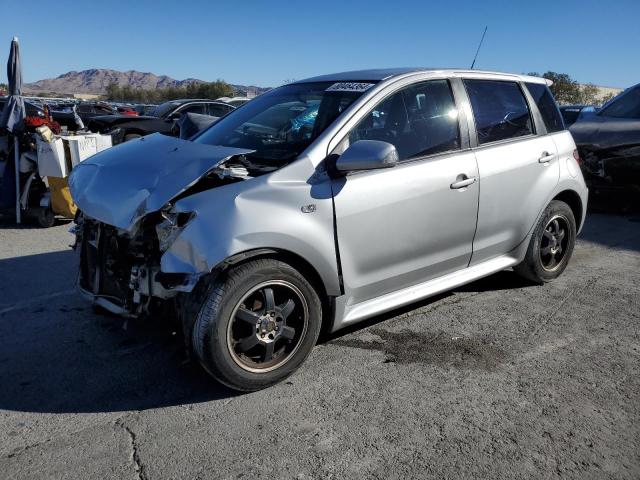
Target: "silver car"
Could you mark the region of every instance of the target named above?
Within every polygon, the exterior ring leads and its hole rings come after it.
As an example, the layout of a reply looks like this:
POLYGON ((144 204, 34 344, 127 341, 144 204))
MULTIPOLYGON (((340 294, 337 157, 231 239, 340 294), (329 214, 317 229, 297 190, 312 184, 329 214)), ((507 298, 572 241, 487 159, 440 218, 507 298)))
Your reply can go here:
POLYGON ((76 235, 81 257, 80 290, 100 307, 128 317, 147 316, 152 322, 162 310, 172 312, 180 320, 187 346, 208 372, 221 382, 240 391, 258 390, 278 382, 296 370, 310 353, 319 336, 511 267, 532 282, 544 283, 558 277, 566 267, 585 217, 588 192, 581 174, 576 148, 544 79, 519 75, 463 70, 392 69, 351 72, 311 78, 270 90, 187 141, 156 134, 106 150, 77 166, 70 177, 71 192, 82 213, 77 218, 76 235))

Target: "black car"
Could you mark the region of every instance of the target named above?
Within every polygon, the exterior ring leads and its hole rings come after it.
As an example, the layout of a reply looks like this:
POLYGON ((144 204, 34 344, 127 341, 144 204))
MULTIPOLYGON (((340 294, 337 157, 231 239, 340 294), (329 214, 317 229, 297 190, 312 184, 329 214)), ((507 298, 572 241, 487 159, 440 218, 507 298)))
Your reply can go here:
MULTIPOLYGON (((29 116, 40 117, 44 117, 44 112, 42 106, 30 101, 26 100, 25 103, 26 115, 29 116)), ((3 111, 8 97, 0 97, 0 113, 3 111)))
POLYGON ((616 187, 631 187, 640 191, 640 83, 629 88, 607 103, 594 115, 586 119, 574 123, 570 128, 579 151, 586 180, 592 186, 600 188, 607 186, 616 187))
POLYGON ((561 105, 559 108, 565 124, 567 128, 577 121, 587 118, 591 115, 595 114, 598 110, 596 106, 590 105, 561 105))
POLYGON ((156 107, 151 115, 133 117, 122 115, 112 115, 95 117, 88 122, 87 126, 91 131, 106 134, 111 134, 114 144, 133 139, 156 132, 176 136, 180 133, 175 123, 184 113, 193 113, 218 117, 222 117, 236 108, 231 105, 221 102, 204 99, 185 99, 166 102, 156 107))
MULTIPOLYGON (((100 102, 84 102, 75 105, 77 114, 86 126, 91 119, 98 116, 110 115, 114 115, 118 114, 117 110, 106 103, 100 102)), ((51 117, 62 126, 66 126, 70 130, 77 130, 79 126, 73 111, 74 104, 63 104, 51 107, 51 117)))
POLYGON ((156 105, 148 104, 138 104, 133 106, 133 108, 138 114, 139 115, 151 115, 156 108, 157 107, 156 105))

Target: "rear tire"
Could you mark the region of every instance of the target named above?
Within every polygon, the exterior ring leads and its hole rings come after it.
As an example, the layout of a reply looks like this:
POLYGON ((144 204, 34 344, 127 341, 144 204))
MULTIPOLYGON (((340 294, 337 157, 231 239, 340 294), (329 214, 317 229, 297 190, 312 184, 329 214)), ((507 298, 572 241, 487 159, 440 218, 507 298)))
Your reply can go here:
MULTIPOLYGON (((296 270, 286 263, 272 259, 259 259, 233 267, 222 276, 215 279, 208 277, 203 278, 206 295, 197 294, 198 286, 193 293, 193 302, 199 302, 198 313, 192 332, 193 351, 203 366, 214 378, 233 389, 241 391, 254 391, 268 387, 291 375, 307 358, 317 341, 321 327, 322 312, 320 299, 311 284, 296 270)), ((183 303, 184 313, 195 310, 189 306, 190 298, 183 303)))
POLYGON ((575 245, 576 235, 576 224, 572 209, 565 203, 554 199, 545 210, 534 230, 524 260, 518 265, 514 269, 520 276, 540 284, 551 281, 561 275, 570 260, 575 245))

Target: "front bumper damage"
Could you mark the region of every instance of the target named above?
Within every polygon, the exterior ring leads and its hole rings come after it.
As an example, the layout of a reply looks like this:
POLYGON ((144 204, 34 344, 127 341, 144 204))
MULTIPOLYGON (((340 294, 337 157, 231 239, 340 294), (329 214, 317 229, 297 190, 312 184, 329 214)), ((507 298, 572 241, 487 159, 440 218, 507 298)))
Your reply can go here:
POLYGON ((182 228, 194 218, 195 213, 173 210, 174 205, 181 197, 252 178, 241 161, 253 150, 239 149, 201 144, 156 134, 109 149, 86 160, 72 170, 69 182, 73 197, 81 212, 76 221, 76 245, 80 250, 80 271, 79 286, 82 293, 96 304, 116 314, 132 317, 150 314, 157 306, 171 303, 180 293, 191 291, 203 274, 210 273, 190 264, 183 264, 184 270, 161 270, 163 254, 181 233, 182 228))
POLYGON ((76 221, 76 246, 80 251, 80 264, 79 289, 84 296, 95 304, 113 313, 129 318, 149 315, 175 298, 179 293, 192 291, 201 275, 184 273, 163 273, 160 268, 161 253, 154 225, 156 219, 152 218, 142 224, 133 234, 90 218, 80 215, 76 221))

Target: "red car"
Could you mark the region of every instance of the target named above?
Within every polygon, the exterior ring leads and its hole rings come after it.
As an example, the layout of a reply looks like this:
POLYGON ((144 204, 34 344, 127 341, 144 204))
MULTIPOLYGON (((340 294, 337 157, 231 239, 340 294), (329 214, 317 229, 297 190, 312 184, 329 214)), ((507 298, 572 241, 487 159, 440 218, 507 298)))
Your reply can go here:
POLYGON ((122 115, 131 116, 138 116, 138 112, 136 112, 133 108, 125 106, 118 106, 117 109, 118 113, 122 115))

